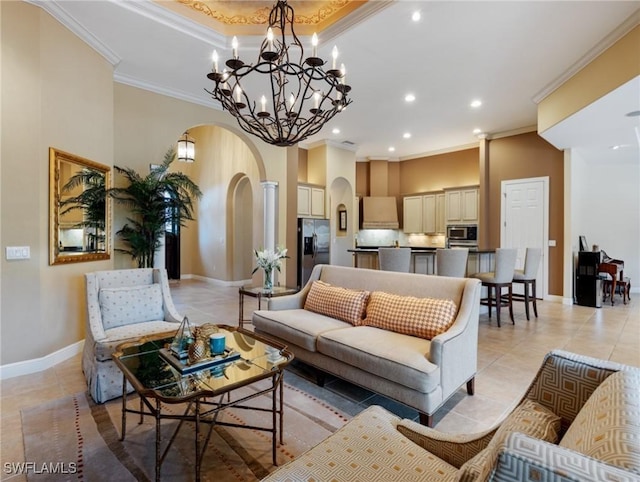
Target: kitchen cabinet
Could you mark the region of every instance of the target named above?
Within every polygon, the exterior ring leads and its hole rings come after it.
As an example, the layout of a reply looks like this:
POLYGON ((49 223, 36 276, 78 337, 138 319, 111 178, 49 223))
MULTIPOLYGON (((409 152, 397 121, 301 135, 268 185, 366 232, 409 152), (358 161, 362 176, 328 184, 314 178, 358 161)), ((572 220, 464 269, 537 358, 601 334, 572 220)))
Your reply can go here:
POLYGON ((445 200, 446 224, 478 224, 478 195, 479 191, 477 187, 454 189, 445 191, 445 200))
POLYGON ((424 195, 406 196, 403 200, 403 209, 404 215, 403 232, 408 233, 424 233, 429 234, 440 233, 444 233, 445 229, 444 222, 444 193, 429 193, 424 195))
POLYGON ((298 217, 310 217, 325 218, 325 193, 324 188, 306 185, 299 185, 297 191, 297 209, 298 217))

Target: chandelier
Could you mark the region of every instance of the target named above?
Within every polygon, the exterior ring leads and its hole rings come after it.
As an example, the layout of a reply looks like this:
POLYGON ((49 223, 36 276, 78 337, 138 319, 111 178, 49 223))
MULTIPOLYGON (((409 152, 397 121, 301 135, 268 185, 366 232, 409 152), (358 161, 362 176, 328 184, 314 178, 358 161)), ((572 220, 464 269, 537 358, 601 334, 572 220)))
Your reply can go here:
POLYGON ((294 11, 285 0, 278 0, 270 13, 266 38, 262 41, 256 65, 246 64, 239 58, 237 37, 232 40, 232 57, 225 62, 227 68, 219 72, 217 51, 213 52, 213 70, 206 76, 216 84, 212 90, 204 89, 229 112, 234 116, 243 130, 262 139, 267 143, 279 146, 291 146, 318 132, 333 117, 351 103, 348 94, 352 87, 346 84, 345 65, 337 66, 338 49, 333 47, 331 69, 324 70, 325 61, 317 56, 318 37, 313 33, 311 56, 305 57, 303 46, 294 31, 294 11), (257 102, 253 97, 256 93, 261 96, 257 102))

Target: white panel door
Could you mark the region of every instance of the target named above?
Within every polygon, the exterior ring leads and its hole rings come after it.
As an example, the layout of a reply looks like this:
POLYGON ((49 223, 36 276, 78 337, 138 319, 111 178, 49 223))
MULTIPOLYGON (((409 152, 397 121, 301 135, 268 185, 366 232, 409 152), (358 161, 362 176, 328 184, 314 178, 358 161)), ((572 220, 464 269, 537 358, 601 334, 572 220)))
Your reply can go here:
MULTIPOLYGON (((501 246, 507 248, 518 248, 518 254, 516 268, 521 270, 524 266, 526 247, 541 248, 543 254, 536 279, 538 299, 544 297, 548 292, 547 282, 548 278, 548 240, 548 178, 536 178, 507 181, 502 182, 502 195, 501 246)), ((522 293, 522 284, 514 284, 514 292, 522 293)))

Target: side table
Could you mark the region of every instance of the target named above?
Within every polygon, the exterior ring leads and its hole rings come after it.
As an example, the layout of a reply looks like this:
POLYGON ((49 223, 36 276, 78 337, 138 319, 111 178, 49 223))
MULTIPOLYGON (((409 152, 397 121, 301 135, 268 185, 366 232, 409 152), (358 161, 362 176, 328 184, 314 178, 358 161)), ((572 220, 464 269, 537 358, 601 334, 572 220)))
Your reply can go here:
POLYGON ((239 327, 243 328, 244 321, 250 321, 244 319, 244 296, 250 296, 258 299, 258 309, 261 309, 261 302, 262 298, 269 298, 289 295, 297 293, 299 290, 295 288, 279 286, 274 286, 271 291, 266 292, 262 286, 257 286, 247 285, 239 288, 239 327))

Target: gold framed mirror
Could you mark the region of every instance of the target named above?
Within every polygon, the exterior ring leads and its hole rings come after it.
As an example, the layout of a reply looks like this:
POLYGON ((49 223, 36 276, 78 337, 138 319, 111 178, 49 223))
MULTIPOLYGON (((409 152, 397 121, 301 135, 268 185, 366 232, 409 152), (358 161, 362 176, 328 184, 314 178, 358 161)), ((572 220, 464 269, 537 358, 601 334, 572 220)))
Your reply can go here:
POLYGON ((50 225, 49 234, 49 265, 110 259, 111 203, 106 194, 111 184, 111 168, 78 156, 50 147, 49 152, 50 173, 49 178, 50 187, 49 197, 50 201, 49 210, 50 225))

